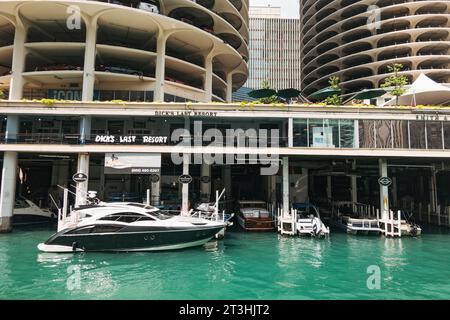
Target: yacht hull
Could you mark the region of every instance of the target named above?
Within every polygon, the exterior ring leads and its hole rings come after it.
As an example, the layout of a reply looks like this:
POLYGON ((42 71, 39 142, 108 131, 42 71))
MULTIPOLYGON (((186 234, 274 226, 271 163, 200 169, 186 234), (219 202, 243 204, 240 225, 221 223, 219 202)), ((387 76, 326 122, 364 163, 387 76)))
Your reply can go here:
POLYGON ((214 226, 214 227, 190 229, 184 230, 144 230, 136 231, 126 230, 119 232, 91 234, 70 234, 71 230, 64 230, 56 234, 43 244, 38 245, 38 249, 42 251, 47 252, 108 251, 151 251, 174 250, 203 245, 210 240, 223 229, 223 226, 214 226))

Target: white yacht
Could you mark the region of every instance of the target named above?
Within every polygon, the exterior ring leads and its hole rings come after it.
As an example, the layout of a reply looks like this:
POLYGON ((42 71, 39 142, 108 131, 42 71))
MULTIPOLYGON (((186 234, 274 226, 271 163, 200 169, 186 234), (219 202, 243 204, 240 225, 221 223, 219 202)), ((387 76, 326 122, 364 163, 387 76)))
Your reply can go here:
POLYGON ((12 221, 14 226, 24 226, 42 224, 54 222, 56 221, 56 215, 51 211, 46 209, 42 209, 30 200, 23 197, 19 197, 15 199, 15 204, 12 221))
POLYGON ((317 207, 309 203, 294 203, 293 206, 296 218, 296 230, 298 235, 301 236, 305 235, 321 237, 330 235, 330 229, 322 221, 320 217, 319 211, 317 207))

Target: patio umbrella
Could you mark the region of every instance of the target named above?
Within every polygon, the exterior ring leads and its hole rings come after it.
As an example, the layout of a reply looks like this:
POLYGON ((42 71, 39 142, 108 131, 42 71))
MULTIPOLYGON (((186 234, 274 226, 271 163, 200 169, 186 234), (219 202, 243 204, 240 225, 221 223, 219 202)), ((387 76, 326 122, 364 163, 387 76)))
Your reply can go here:
POLYGON ((342 93, 340 92, 342 91, 338 88, 337 88, 328 87, 324 88, 315 92, 309 96, 309 98, 321 100, 321 99, 325 99, 330 96, 338 94, 342 93))
POLYGON ((260 89, 258 90, 254 90, 248 93, 248 97, 249 96, 256 99, 265 98, 272 97, 270 96, 276 95, 277 92, 275 90, 271 89, 260 89))
POLYGON ((384 89, 365 89, 355 95, 352 99, 363 100, 376 98, 381 96, 388 92, 384 89))
POLYGON ((300 90, 299 90, 291 88, 287 89, 280 90, 277 92, 277 96, 282 98, 285 99, 290 99, 295 98, 300 96, 301 92, 300 90))

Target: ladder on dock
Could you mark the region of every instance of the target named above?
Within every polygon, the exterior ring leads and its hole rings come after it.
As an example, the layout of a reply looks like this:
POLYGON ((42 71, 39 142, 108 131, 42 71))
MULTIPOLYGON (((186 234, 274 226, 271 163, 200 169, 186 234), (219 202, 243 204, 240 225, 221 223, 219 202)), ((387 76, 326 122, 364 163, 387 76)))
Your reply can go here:
POLYGON ((379 221, 381 233, 387 237, 401 237, 402 235, 402 226, 401 213, 400 209, 397 213, 397 219, 395 219, 395 213, 391 210, 389 210, 389 213, 385 212, 384 213, 379 221))
POLYGON ((278 222, 277 225, 278 232, 282 235, 288 235, 293 236, 297 233, 296 232, 297 210, 291 209, 287 214, 282 208, 278 208, 277 211, 278 222))

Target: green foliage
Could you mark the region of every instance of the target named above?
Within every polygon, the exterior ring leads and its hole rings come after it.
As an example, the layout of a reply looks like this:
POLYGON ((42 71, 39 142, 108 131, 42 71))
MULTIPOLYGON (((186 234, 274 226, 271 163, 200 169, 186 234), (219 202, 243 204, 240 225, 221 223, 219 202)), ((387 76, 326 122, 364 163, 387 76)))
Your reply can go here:
POLYGON ((329 78, 329 82, 328 82, 330 87, 334 89, 339 89, 340 82, 340 78, 336 76, 332 76, 329 78))
POLYGON ((270 84, 268 80, 263 80, 261 83, 261 88, 264 89, 271 89, 270 86, 270 84))
POLYGON ((390 94, 396 97, 397 105, 398 103, 398 97, 402 95, 406 92, 405 86, 409 84, 409 81, 407 77, 403 75, 398 75, 398 71, 399 72, 403 69, 403 65, 397 63, 391 66, 388 66, 388 69, 389 73, 394 73, 394 74, 385 79, 383 83, 382 83, 380 87, 383 88, 392 88, 392 90, 390 90, 390 94))
POLYGON ((336 94, 331 96, 330 96, 325 99, 324 102, 328 105, 342 105, 342 98, 336 94))

